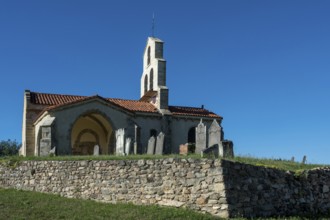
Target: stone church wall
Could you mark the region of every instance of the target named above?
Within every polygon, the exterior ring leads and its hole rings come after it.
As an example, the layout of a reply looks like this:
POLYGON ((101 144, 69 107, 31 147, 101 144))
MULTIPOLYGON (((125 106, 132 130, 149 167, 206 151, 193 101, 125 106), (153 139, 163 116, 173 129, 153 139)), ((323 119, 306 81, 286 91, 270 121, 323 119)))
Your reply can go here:
POLYGON ((330 206, 329 200, 330 196, 329 190, 330 184, 330 168, 316 169, 307 171, 297 178, 293 173, 222 160, 198 159, 170 159, 142 160, 88 161, 23 161, 15 168, 10 168, 0 163, 0 187, 12 188, 58 194, 64 197, 90 199, 106 202, 132 202, 136 204, 155 204, 178 207, 183 207, 223 217, 243 216, 248 217, 260 216, 313 215, 329 212, 330 206))

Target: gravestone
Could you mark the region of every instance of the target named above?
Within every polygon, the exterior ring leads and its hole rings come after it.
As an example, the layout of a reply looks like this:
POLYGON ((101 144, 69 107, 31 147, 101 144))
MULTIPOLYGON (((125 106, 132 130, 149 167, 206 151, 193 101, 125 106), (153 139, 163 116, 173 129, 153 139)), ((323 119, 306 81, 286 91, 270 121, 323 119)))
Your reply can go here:
POLYGON ((50 151, 51 151, 51 143, 52 145, 51 138, 51 127, 47 126, 48 127, 41 127, 41 136, 42 138, 40 140, 40 156, 48 156, 50 151))
POLYGON ((196 139, 195 137, 196 144, 195 153, 199 153, 198 154, 205 149, 206 149, 206 126, 203 124, 202 119, 201 120, 197 127, 196 128, 196 139))
POLYGON ((134 146, 134 151, 133 149, 134 154, 143 153, 141 147, 140 148, 141 144, 141 128, 139 126, 135 125, 135 133, 134 131, 135 135, 134 146))
POLYGON ((95 145, 94 147, 93 154, 95 156, 99 156, 99 145, 95 145))
POLYGON ((124 155, 124 149, 125 133, 125 129, 123 128, 121 129, 116 130, 116 155, 124 155))
POLYGON ((56 156, 56 146, 55 146, 49 151, 49 155, 54 156, 56 156))
POLYGON ((179 151, 180 155, 187 155, 188 153, 188 143, 184 144, 181 144, 179 148, 179 151))
POLYGON ((218 158, 219 156, 219 149, 218 145, 214 145, 210 147, 205 149, 202 152, 201 150, 201 155, 202 159, 204 157, 212 159, 214 158, 218 158))
POLYGON ((157 155, 161 155, 163 154, 164 144, 164 138, 165 136, 163 132, 160 132, 158 136, 157 137, 156 145, 155 154, 157 155))
POLYGON ((229 140, 224 140, 223 142, 222 140, 223 153, 223 157, 226 158, 233 158, 234 156, 233 142, 229 140))
POLYGON ((154 136, 151 136, 148 142, 148 145, 147 154, 149 154, 153 155, 155 150, 155 143, 156 141, 154 136))
POLYGON ((131 148, 131 138, 127 137, 129 138, 126 138, 125 149, 125 154, 128 155, 132 152, 130 152, 131 148))
POLYGON ((302 164, 306 164, 307 160, 307 156, 305 154, 303 157, 302 164))
POLYGON ((218 146, 219 150, 218 149, 219 155, 220 156, 224 157, 223 146, 221 140, 221 126, 217 123, 218 122, 214 119, 208 131, 208 147, 217 146, 218 146))

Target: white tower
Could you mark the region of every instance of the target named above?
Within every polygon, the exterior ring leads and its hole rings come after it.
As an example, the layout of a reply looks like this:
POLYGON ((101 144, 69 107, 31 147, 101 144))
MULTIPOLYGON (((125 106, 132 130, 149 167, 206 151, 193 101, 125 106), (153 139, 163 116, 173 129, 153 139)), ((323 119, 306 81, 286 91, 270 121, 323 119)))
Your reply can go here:
POLYGON ((168 89, 166 86, 166 62, 163 58, 163 46, 164 42, 159 39, 152 37, 148 37, 147 44, 144 52, 143 61, 143 73, 141 79, 141 98, 140 100, 144 101, 148 101, 154 104, 160 111, 165 113, 168 108, 168 89))

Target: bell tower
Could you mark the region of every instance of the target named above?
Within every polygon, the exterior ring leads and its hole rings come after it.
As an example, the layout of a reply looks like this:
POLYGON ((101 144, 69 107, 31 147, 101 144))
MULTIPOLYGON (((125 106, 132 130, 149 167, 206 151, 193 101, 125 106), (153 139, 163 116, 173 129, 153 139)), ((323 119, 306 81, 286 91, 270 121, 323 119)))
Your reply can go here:
POLYGON ((140 101, 147 101, 153 103, 160 111, 165 113, 168 109, 168 89, 166 86, 166 62, 163 56, 163 48, 164 42, 157 38, 149 37, 147 41, 146 47, 144 51, 143 60, 143 73, 141 79, 141 96, 140 101))

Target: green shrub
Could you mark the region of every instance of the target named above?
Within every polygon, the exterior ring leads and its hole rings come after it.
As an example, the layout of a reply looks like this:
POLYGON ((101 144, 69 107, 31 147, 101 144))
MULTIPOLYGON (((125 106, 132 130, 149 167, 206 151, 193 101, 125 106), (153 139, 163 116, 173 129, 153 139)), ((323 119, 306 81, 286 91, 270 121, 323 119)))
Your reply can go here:
POLYGON ((7 141, 3 141, 5 140, 0 141, 0 157, 7 156, 18 155, 18 151, 21 146, 22 145, 15 140, 11 141, 13 140, 8 139, 7 141))

